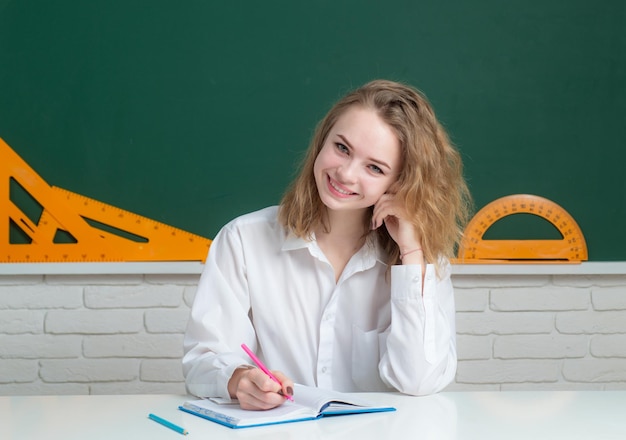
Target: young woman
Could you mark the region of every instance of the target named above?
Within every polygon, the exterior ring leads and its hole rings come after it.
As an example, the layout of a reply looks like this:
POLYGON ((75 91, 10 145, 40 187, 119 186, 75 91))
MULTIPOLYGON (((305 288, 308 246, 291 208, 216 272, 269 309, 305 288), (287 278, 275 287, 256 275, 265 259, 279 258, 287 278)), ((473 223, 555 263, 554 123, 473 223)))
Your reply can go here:
POLYGON ((415 396, 439 392, 453 380, 456 371, 455 310, 448 258, 452 256, 469 213, 470 196, 463 177, 460 155, 451 144, 425 97, 412 87, 392 81, 375 80, 350 93, 334 105, 317 128, 298 177, 286 193, 280 205, 241 216, 225 226, 214 238, 198 288, 185 337, 184 371, 189 392, 201 397, 237 398, 243 409, 268 409, 281 404, 297 383, 348 392, 395 390, 415 396), (244 342, 269 366, 282 384, 275 382, 253 365, 240 346, 244 342))

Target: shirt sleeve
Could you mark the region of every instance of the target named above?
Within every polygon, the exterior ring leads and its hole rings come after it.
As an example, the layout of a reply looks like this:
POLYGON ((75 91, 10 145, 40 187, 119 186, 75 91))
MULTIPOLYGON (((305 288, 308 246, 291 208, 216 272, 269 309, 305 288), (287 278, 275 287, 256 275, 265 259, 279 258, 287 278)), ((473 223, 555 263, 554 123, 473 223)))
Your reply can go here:
POLYGON ((249 317, 249 298, 245 274, 246 270, 245 261, 240 238, 235 228, 227 226, 215 237, 211 245, 205 267, 201 276, 192 308, 184 340, 183 370, 188 392, 199 397, 219 397, 230 400, 227 385, 234 370, 241 365, 250 363, 239 347, 244 342, 255 350, 256 346, 255 333, 249 317))
POLYGON ((456 373, 457 362, 454 295, 450 277, 451 269, 447 262, 438 277, 433 264, 427 264, 422 287, 422 271, 420 265, 396 265, 391 268, 391 325, 387 332, 379 368, 382 380, 401 392, 413 395, 427 395, 441 391, 452 381, 456 373))

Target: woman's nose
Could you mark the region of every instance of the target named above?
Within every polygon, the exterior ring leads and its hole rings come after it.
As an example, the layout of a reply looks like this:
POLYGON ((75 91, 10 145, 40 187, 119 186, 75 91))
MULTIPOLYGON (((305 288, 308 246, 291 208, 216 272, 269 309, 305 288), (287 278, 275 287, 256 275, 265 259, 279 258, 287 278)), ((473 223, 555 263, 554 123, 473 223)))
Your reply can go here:
POLYGON ((356 177, 356 167, 353 161, 349 161, 341 165, 338 169, 338 176, 343 183, 351 183, 355 181, 356 177))

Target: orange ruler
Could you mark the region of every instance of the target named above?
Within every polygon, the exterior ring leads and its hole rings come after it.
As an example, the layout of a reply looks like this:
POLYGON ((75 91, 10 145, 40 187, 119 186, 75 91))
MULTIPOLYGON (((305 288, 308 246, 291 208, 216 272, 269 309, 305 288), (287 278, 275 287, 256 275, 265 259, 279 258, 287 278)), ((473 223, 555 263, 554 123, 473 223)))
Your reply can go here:
POLYGON ((3 218, 3 223, 0 227, 0 263, 37 262, 122 262, 155 261, 205 261, 211 240, 60 188, 49 185, 20 157, 0 138, 0 214, 3 218), (12 240, 11 230, 20 236, 21 240, 12 240), (19 204, 38 207, 29 211, 19 204), (27 198, 27 203, 19 200, 18 194, 27 198))
POLYGON ((578 263, 588 259, 588 253, 585 239, 580 228, 572 216, 557 204, 540 196, 521 194, 502 197, 486 205, 474 216, 465 229, 463 239, 459 247, 456 263, 578 263), (561 234, 562 239, 548 240, 487 240, 483 238, 486 231, 497 221, 507 216, 514 215, 520 213, 533 214, 550 222, 561 234))

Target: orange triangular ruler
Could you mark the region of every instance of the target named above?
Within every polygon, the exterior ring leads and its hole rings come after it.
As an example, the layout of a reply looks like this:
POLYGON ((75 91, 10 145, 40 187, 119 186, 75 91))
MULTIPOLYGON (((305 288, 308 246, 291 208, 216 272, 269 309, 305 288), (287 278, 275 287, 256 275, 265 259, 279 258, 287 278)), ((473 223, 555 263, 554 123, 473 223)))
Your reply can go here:
POLYGON ((104 203, 48 184, 0 138, 0 212, 5 222, 0 227, 0 262, 91 262, 184 261, 205 261, 211 240, 104 203))

